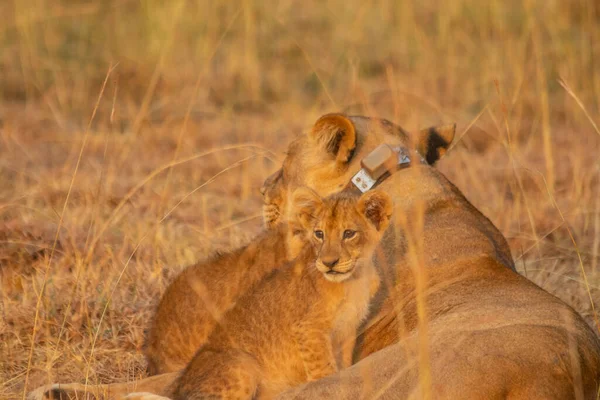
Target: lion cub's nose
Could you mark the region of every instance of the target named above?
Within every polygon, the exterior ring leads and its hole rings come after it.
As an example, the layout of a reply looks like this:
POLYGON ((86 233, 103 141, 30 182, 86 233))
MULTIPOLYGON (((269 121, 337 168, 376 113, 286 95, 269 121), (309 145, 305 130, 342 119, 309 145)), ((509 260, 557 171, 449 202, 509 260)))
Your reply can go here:
POLYGON ((327 260, 323 259, 322 262, 324 265, 331 269, 331 268, 335 267, 338 263, 339 262, 339 258, 335 258, 337 259, 331 259, 327 260))

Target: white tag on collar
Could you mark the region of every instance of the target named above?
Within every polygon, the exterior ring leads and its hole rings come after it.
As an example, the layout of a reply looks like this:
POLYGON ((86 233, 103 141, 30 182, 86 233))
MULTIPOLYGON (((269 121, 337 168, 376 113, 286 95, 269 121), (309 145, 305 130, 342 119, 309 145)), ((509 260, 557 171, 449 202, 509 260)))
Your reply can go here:
POLYGON ((357 174, 355 174, 351 180, 354 185, 363 193, 368 191, 376 184, 376 180, 372 178, 364 168, 361 168, 357 174))

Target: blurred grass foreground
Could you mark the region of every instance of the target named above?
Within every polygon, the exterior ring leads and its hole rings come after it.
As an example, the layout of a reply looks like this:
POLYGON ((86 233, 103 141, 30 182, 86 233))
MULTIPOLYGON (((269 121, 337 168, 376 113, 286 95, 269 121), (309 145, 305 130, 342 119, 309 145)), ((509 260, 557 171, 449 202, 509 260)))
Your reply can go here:
POLYGON ((26 390, 51 381, 111 382, 141 377, 145 364, 140 349, 151 312, 164 288, 183 267, 215 251, 244 243, 261 229, 259 185, 280 163, 286 144, 325 112, 340 111, 386 117, 411 130, 437 123, 458 122, 457 142, 439 167, 508 237, 519 272, 572 305, 591 324, 600 299, 600 130, 600 5, 596 0, 529 1, 312 1, 4 0, 0 4, 0 247, 0 398, 20 398, 26 390))

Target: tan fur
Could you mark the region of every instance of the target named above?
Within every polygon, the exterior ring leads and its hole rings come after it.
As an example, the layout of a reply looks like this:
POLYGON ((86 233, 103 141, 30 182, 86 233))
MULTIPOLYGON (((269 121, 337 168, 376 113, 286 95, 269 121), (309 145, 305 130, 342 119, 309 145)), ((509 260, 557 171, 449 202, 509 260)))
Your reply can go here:
POLYGON ((211 398, 234 399, 270 398, 275 394, 304 382, 322 378, 350 365, 357 327, 367 314, 369 301, 377 288, 379 279, 370 260, 372 252, 388 223, 392 207, 390 198, 385 193, 373 192, 358 198, 343 193, 323 200, 310 191, 300 190, 293 195, 299 220, 292 222, 294 235, 303 237, 309 243, 297 259, 285 267, 277 270, 252 290, 226 315, 205 344, 200 349, 174 386, 173 395, 174 399, 202 399, 211 398), (378 214, 367 214, 367 210, 378 209, 378 214))
POLYGON ((217 255, 207 260, 187 268, 171 283, 163 295, 155 313, 147 338, 145 349, 150 374, 167 373, 182 370, 191 359, 196 350, 204 343, 225 312, 235 305, 239 298, 276 267, 294 257, 289 254, 286 244, 287 226, 280 226, 271 231, 263 233, 250 244, 234 251, 217 255))
MULTIPOLYGON (((283 393, 281 399, 357 398, 402 399, 406 398, 465 399, 499 398, 524 399, 596 398, 600 380, 600 344, 597 337, 573 309, 516 273, 508 245, 501 233, 438 171, 430 166, 414 163, 411 167, 397 172, 378 187, 394 197, 396 217, 375 252, 374 261, 384 279, 372 306, 373 312, 359 337, 354 366, 337 374, 283 393)), ((446 151, 453 137, 454 128, 424 130, 413 137, 385 120, 336 115, 318 124, 328 126, 323 138, 330 138, 333 125, 342 118, 346 119, 338 128, 345 133, 349 122, 353 125, 356 144, 353 157, 346 163, 340 163, 318 139, 318 128, 292 142, 279 174, 285 177, 277 187, 268 187, 269 192, 291 193, 299 186, 308 185, 322 197, 340 190, 360 168, 360 160, 382 142, 417 150, 432 164, 446 151)), ((284 201, 278 215, 284 216, 288 205, 284 201)))
POLYGON ((265 182, 260 191, 263 197, 263 204, 262 208, 263 214, 263 220, 266 227, 271 229, 277 225, 281 219, 280 211, 286 208, 281 206, 287 201, 286 190, 281 190, 286 186, 282 179, 284 179, 281 168, 279 171, 271 175, 265 182))

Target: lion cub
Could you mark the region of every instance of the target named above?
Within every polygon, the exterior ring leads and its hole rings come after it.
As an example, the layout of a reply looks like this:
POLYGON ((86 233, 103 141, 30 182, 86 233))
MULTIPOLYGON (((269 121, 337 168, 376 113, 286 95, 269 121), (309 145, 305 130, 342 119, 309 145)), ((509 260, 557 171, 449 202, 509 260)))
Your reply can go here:
POLYGON ((295 260, 276 270, 247 293, 224 317, 173 386, 174 399, 201 399, 212 398, 233 399, 270 398, 282 391, 308 381, 319 379, 351 364, 351 355, 358 326, 367 314, 370 300, 379 286, 379 277, 371 261, 372 253, 388 225, 392 209, 392 200, 384 192, 372 191, 358 197, 343 193, 322 199, 310 189, 300 188, 293 194, 292 205, 295 215, 290 219, 289 228, 295 238, 301 237, 306 243, 295 260))
POLYGON ((289 232, 287 224, 282 223, 270 230, 263 233, 251 243, 228 253, 220 254, 188 267, 180 273, 163 294, 153 318, 145 343, 144 350, 148 364, 148 374, 153 375, 167 373, 182 370, 209 336, 223 315, 254 285, 276 268, 296 256, 295 251, 300 246, 296 243, 294 248, 288 247, 299 241, 295 238, 288 238, 289 232))

